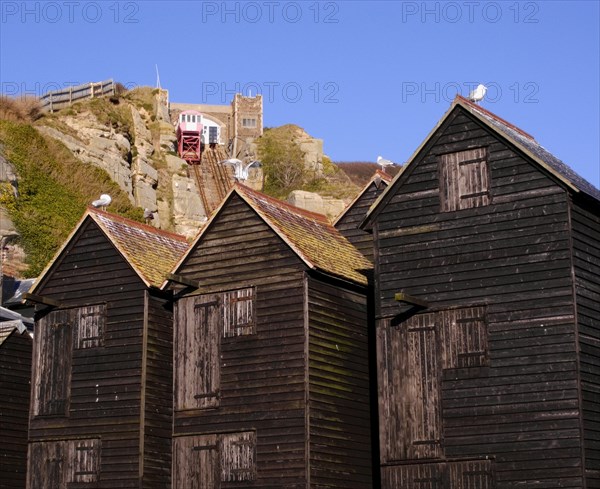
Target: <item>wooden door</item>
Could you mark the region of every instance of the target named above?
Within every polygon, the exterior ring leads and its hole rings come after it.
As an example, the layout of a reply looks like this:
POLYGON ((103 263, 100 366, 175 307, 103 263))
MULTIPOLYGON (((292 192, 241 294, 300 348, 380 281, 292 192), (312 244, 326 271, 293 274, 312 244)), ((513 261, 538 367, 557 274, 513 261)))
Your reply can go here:
POLYGON ((172 489, 218 489, 220 485, 220 472, 217 439, 217 435, 202 435, 196 436, 174 437, 173 442, 173 468, 172 472, 173 482, 172 489))

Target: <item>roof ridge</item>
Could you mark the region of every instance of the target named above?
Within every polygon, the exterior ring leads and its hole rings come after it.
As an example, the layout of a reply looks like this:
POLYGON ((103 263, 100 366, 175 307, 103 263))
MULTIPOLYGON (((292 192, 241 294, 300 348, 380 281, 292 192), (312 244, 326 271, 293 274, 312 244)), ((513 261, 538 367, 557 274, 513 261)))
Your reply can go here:
POLYGON ((377 169, 374 175, 371 179, 372 180, 374 176, 378 175, 389 182, 393 179, 393 177, 387 173, 381 170, 377 169))
POLYGON ((233 187, 245 193, 249 193, 266 200, 272 204, 281 207, 302 217, 309 218, 320 222, 324 224, 331 225, 328 219, 325 215, 297 207, 287 202, 275 198, 240 183, 236 182, 233 187))
POLYGON ((490 111, 474 103, 466 98, 462 96, 457 94, 455 100, 459 100, 461 102, 466 104, 470 107, 477 111, 481 112, 490 117, 496 120, 502 124, 514 130, 525 137, 535 141, 535 137, 528 133, 523 130, 517 126, 509 122, 490 111))
POLYGON ((97 214, 118 222, 140 228, 149 232, 178 240, 187 242, 187 239, 182 235, 168 231, 163 230, 135 220, 121 216, 120 215, 88 206, 88 210, 95 214, 97 214))

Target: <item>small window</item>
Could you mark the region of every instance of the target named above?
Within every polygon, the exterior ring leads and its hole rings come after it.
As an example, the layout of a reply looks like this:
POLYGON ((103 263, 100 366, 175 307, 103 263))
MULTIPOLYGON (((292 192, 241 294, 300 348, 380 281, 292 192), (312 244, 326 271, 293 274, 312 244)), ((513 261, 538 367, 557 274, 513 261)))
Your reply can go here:
POLYGON ((255 317, 254 304, 255 292, 254 288, 245 288, 224 293, 223 332, 223 337, 230 337, 246 335, 250 335, 255 333, 255 317))
POLYGON ((106 313, 104 305, 93 305, 78 309, 76 314, 75 345, 75 349, 91 348, 103 346, 103 337, 105 326, 106 313))
POLYGON ((257 120, 254 118, 243 118, 242 121, 242 126, 245 127, 249 128, 253 128, 257 127, 257 120))
POLYGON ((441 155, 439 164, 440 198, 441 211, 446 212, 488 205, 490 200, 489 195, 489 183, 487 159, 487 148, 476 148, 476 149, 441 155))
POLYGON ((72 458, 73 462, 71 466, 73 471, 69 479, 75 483, 88 483, 97 481, 100 467, 100 439, 91 439, 89 440, 76 440, 71 442, 70 450, 72 453, 72 458))
POLYGON ((256 457, 255 453, 256 449, 256 436, 255 432, 243 432, 222 435, 221 444, 221 481, 229 482, 232 481, 251 481, 256 479, 256 465, 255 461, 256 457))

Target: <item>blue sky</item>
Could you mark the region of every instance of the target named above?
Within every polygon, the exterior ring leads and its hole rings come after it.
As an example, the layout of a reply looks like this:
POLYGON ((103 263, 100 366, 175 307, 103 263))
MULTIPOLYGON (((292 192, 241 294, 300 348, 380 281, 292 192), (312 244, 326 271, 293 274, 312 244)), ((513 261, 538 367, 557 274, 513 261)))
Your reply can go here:
POLYGON ((265 126, 296 123, 324 141, 325 152, 336 161, 374 161, 378 154, 397 162, 406 161, 445 112, 456 93, 466 94, 480 81, 490 87, 482 106, 534 135, 539 142, 595 185, 600 187, 600 7, 599 1, 458 1, 436 2, 408 1, 180 1, 67 1, 29 2, 2 0, 0 7, 0 81, 2 93, 28 93, 37 95, 60 86, 112 78, 129 86, 156 84, 155 64, 159 66, 161 85, 169 90, 172 102, 229 103, 235 90, 264 94, 265 126))

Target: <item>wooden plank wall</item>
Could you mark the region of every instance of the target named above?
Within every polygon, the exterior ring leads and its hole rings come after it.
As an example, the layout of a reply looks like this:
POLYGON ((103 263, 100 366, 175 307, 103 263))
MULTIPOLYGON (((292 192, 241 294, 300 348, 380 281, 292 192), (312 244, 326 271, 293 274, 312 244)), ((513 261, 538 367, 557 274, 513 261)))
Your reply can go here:
POLYGON ((335 225, 336 229, 343 235, 369 260, 373 262, 373 237, 371 233, 364 231, 358 227, 365 217, 370 207, 387 186, 383 183, 380 183, 379 188, 372 182, 364 193, 335 225))
MULTIPOLYGON (((68 417, 32 418, 30 428, 30 442, 47 440, 53 438, 102 438, 101 472, 102 488, 139 488, 139 476, 142 352, 144 317, 144 296, 145 286, 93 222, 88 222, 81 230, 71 247, 63 253, 64 257, 41 286, 38 293, 71 306, 105 303, 107 314, 104 347, 73 350, 72 373, 70 384, 70 410, 68 417)), ((38 470, 42 465, 34 458, 28 462, 31 471, 38 470)), ((40 348, 38 335, 34 340, 36 348, 40 348)))
POLYGON ((309 334, 309 399, 310 479, 311 487, 338 487, 362 489, 372 487, 369 371, 366 290, 344 290, 341 286, 329 284, 316 278, 308 278, 309 334))
POLYGON ((588 488, 600 487, 600 208, 592 207, 584 202, 575 201, 571 212, 576 293, 579 337, 581 391, 582 400, 586 477, 588 488))
MULTIPOLYGON (((537 487, 581 487, 582 477, 578 400, 577 365, 569 236, 568 201, 565 190, 458 107, 424 149, 422 156, 404 176, 388 204, 376 220, 375 232, 378 243, 376 263, 376 305, 378 318, 391 318, 399 311, 393 295, 401 291, 429 300, 434 308, 487 304, 489 366, 486 371, 465 369, 442 383, 444 449, 446 457, 465 457, 491 455, 496 457, 497 487, 506 488, 525 481, 537 487), (440 213, 438 169, 439 154, 487 146, 491 193, 491 205, 440 213)), ((383 418, 380 431, 384 432, 390 428, 383 418)))
MULTIPOLYGON (((303 264, 246 203, 234 195, 178 273, 201 283, 201 293, 214 293, 254 286, 256 291, 256 334, 220 338, 220 396, 218 409, 181 411, 174 414, 174 434, 177 439, 183 435, 206 436, 210 434, 234 433, 256 431, 257 478, 252 487, 269 487, 306 488, 305 435, 305 406, 304 309, 303 264)), ((240 483, 222 481, 221 488, 233 487, 240 483)), ((184 440, 174 439, 174 447, 186 445, 184 440)))
POLYGON ((145 376, 143 438, 144 442, 143 477, 143 488, 157 488, 169 489, 171 485, 171 449, 173 402, 173 324, 172 304, 167 298, 147 291, 146 296, 147 330, 146 335, 146 371, 145 376))
POLYGON ((26 480, 26 465, 31 373, 32 353, 32 338, 28 332, 20 333, 16 328, 0 345, 0 486, 7 489, 24 489, 26 480))

